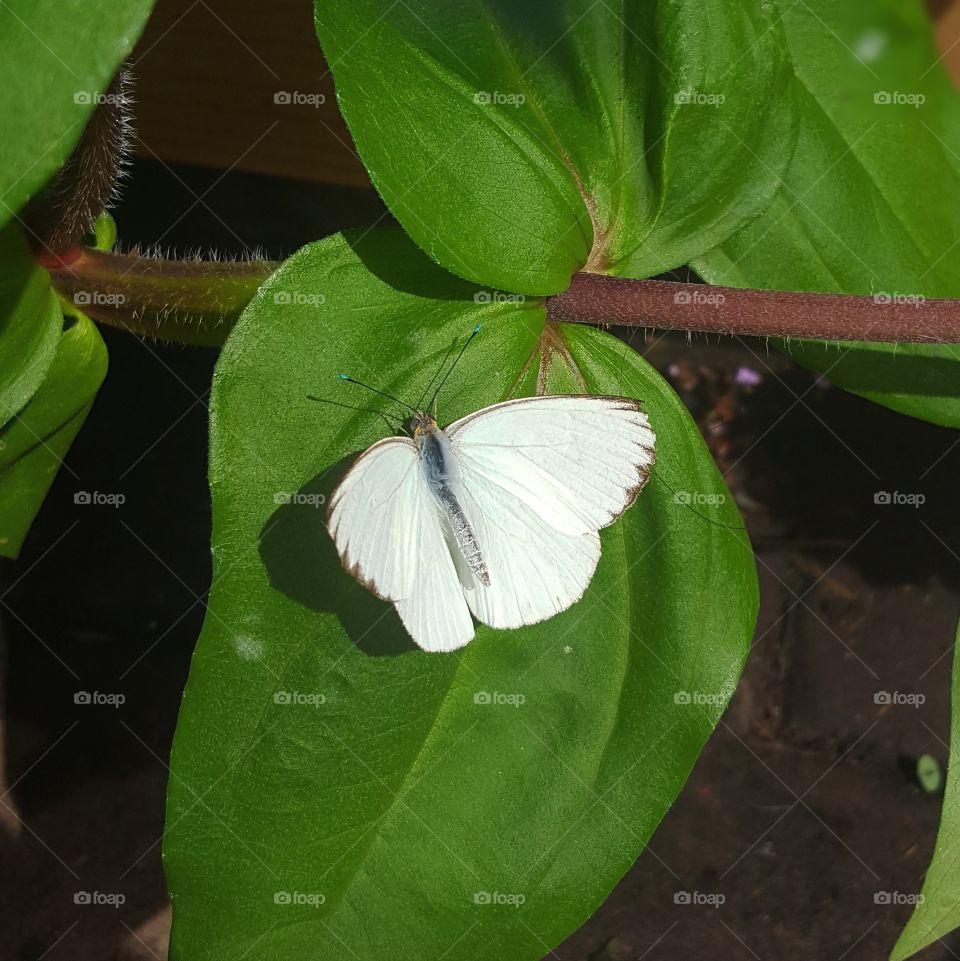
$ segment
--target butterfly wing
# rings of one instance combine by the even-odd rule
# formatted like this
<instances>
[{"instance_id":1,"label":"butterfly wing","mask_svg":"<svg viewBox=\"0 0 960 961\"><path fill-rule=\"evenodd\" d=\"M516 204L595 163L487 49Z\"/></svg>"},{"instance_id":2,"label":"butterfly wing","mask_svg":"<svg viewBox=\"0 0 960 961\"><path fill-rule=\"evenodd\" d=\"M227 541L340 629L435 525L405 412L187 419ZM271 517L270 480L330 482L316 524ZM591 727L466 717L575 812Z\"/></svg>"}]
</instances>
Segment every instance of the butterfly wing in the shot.
<instances>
[{"instance_id":1,"label":"butterfly wing","mask_svg":"<svg viewBox=\"0 0 960 961\"><path fill-rule=\"evenodd\" d=\"M472 525L490 577L489 587L464 577L467 602L476 619L495 628L513 628L547 619L572 605L582 596L594 573L600 554L599 530L615 521L631 504L647 480L654 460L655 435L638 401L628 398L588 396L550 396L518 399L489 407L452 424L446 431L457 467L456 492Z\"/></svg>"},{"instance_id":2,"label":"butterfly wing","mask_svg":"<svg viewBox=\"0 0 960 961\"><path fill-rule=\"evenodd\" d=\"M474 628L434 498L421 473L416 445L408 438L387 438L371 446L355 463L332 494L328 512L328 527L345 569L378 596L393 603L407 631L419 647L429 651L451 651L463 646L474 636Z\"/></svg>"}]
</instances>

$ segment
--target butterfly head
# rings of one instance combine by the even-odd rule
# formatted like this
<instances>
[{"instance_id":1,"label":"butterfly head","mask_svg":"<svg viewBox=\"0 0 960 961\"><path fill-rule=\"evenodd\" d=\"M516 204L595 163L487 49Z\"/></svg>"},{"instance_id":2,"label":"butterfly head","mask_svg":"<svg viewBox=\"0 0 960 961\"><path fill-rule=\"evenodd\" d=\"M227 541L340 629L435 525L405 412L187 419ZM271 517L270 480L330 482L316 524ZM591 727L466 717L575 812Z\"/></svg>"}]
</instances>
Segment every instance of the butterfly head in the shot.
<instances>
[{"instance_id":1,"label":"butterfly head","mask_svg":"<svg viewBox=\"0 0 960 961\"><path fill-rule=\"evenodd\" d=\"M437 429L437 421L432 415L422 412L417 412L409 419L409 430L415 439L420 435L431 432Z\"/></svg>"}]
</instances>

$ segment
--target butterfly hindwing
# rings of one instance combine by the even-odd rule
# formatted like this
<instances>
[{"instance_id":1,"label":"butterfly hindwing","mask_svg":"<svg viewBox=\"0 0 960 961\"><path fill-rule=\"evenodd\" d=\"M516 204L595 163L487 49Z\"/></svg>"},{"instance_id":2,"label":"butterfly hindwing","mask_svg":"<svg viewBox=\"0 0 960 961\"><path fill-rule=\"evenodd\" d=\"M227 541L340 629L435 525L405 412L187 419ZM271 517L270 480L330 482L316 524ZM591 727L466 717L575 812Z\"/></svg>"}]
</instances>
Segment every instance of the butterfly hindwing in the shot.
<instances>
[{"instance_id":1,"label":"butterfly hindwing","mask_svg":"<svg viewBox=\"0 0 960 961\"><path fill-rule=\"evenodd\" d=\"M393 602L406 629L419 646L427 650L445 651L460 648L474 636L474 628L433 496L422 477L416 445L410 439L393 437L377 442L359 457L332 494L328 515L329 530L346 569L381 598Z\"/></svg>"},{"instance_id":2,"label":"butterfly hindwing","mask_svg":"<svg viewBox=\"0 0 960 961\"><path fill-rule=\"evenodd\" d=\"M568 608L582 596L592 577L600 556L600 541L597 532L569 535L547 524L522 501L502 489L485 483L467 472L459 485L459 496L465 511L471 518L490 581L489 585L478 584L472 576L463 577L464 590L470 610L479 621L492 627L506 629L541 622Z\"/></svg>"}]
</instances>

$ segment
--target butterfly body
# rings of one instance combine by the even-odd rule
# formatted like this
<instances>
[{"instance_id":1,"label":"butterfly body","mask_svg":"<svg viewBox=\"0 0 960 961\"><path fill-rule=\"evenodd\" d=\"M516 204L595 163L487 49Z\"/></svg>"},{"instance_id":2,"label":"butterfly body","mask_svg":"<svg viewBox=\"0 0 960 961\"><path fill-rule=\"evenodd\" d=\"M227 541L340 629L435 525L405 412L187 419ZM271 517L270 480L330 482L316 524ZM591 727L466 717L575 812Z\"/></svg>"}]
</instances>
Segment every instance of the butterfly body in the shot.
<instances>
[{"instance_id":1,"label":"butterfly body","mask_svg":"<svg viewBox=\"0 0 960 961\"><path fill-rule=\"evenodd\" d=\"M410 436L383 438L360 456L331 495L327 524L345 568L378 596L393 603L408 633L426 651L451 651L474 638L474 619L493 628L512 629L549 619L581 599L601 558L599 531L613 522L631 505L646 482L654 460L655 435L639 402L630 398L581 395L522 397L479 410L442 429L431 415L417 412L410 423Z\"/></svg>"},{"instance_id":2,"label":"butterfly body","mask_svg":"<svg viewBox=\"0 0 960 961\"><path fill-rule=\"evenodd\" d=\"M424 479L436 501L445 538L450 546L459 551L471 571L483 585L490 586L489 576L476 535L467 518L455 491L458 475L456 461L447 435L437 424L436 420L428 414L417 413L412 421L413 438L416 443Z\"/></svg>"}]
</instances>

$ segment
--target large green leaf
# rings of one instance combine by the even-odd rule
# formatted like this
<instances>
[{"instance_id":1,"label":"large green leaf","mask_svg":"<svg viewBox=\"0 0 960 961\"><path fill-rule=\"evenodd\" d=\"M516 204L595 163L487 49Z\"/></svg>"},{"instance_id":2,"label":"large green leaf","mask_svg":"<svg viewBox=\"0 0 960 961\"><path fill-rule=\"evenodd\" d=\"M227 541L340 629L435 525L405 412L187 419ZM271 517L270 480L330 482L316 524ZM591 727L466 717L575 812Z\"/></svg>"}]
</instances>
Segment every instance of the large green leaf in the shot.
<instances>
[{"instance_id":1,"label":"large green leaf","mask_svg":"<svg viewBox=\"0 0 960 961\"><path fill-rule=\"evenodd\" d=\"M398 231L332 237L304 249L282 267L249 306L218 362L211 403L214 580L206 619L191 667L173 750L164 858L174 905L172 957L181 961L244 959L536 959L584 920L631 864L676 795L737 681L753 628L757 601L754 561L735 508L690 417L667 384L637 354L609 336L587 328L545 327L541 302L505 302L442 271ZM439 398L442 421L532 388L623 393L643 398L659 437L656 473L635 507L604 533L601 565L583 601L551 621L510 633L482 628L462 653L431 655L414 648L393 611L345 574L326 531L323 503L347 457L390 431L375 413L307 400L311 393L360 407L391 405L335 379L341 370L415 400L452 344L479 323L484 327Z\"/></svg>"},{"instance_id":2,"label":"large green leaf","mask_svg":"<svg viewBox=\"0 0 960 961\"><path fill-rule=\"evenodd\" d=\"M472 0L468 3L415 0L385 6L380 0L315 0L317 31L336 81L340 105L368 171L395 216L422 248L448 269L477 282L528 293L547 294L566 289L571 273L589 261L592 269L641 276L675 267L724 239L770 203L792 150L794 123L784 45L773 5L747 0L627 0L587 4L568 0Z\"/></svg>"},{"instance_id":3,"label":"large green leaf","mask_svg":"<svg viewBox=\"0 0 960 961\"><path fill-rule=\"evenodd\" d=\"M0 225L6 222L63 165L83 132L87 119L119 66L130 53L153 5L151 0L4 0L0 5Z\"/></svg>"},{"instance_id":4,"label":"large green leaf","mask_svg":"<svg viewBox=\"0 0 960 961\"><path fill-rule=\"evenodd\" d=\"M0 262L3 266L0 275L0 428L23 407L40 385L53 360L62 324L62 313L48 276L34 261L17 224L10 224L0 230Z\"/></svg>"},{"instance_id":5,"label":"large green leaf","mask_svg":"<svg viewBox=\"0 0 960 961\"><path fill-rule=\"evenodd\" d=\"M107 363L106 348L94 324L83 315L77 315L68 329L59 336L55 357L42 384L27 404L0 432L0 556L15 557L70 445L83 423L106 373Z\"/></svg>"},{"instance_id":6,"label":"large green leaf","mask_svg":"<svg viewBox=\"0 0 960 961\"><path fill-rule=\"evenodd\" d=\"M952 711L950 753L946 791L942 808L940 825L933 857L923 882L922 894L907 925L902 932L891 954L891 961L901 961L932 943L960 925L960 659L955 650L952 677Z\"/></svg>"},{"instance_id":7,"label":"large green leaf","mask_svg":"<svg viewBox=\"0 0 960 961\"><path fill-rule=\"evenodd\" d=\"M949 199L960 195L960 99L937 61L930 25L919 3L890 0L838 4L827 0L808 0L800 5L783 4L783 16L795 72L796 101L801 117L801 134L780 194L766 214L693 264L707 281L738 286L874 294L881 300L893 297L960 297L960 207ZM960 348L954 345L826 345L800 341L789 346L790 355L849 390L915 417L960 427Z\"/></svg>"}]
</instances>

